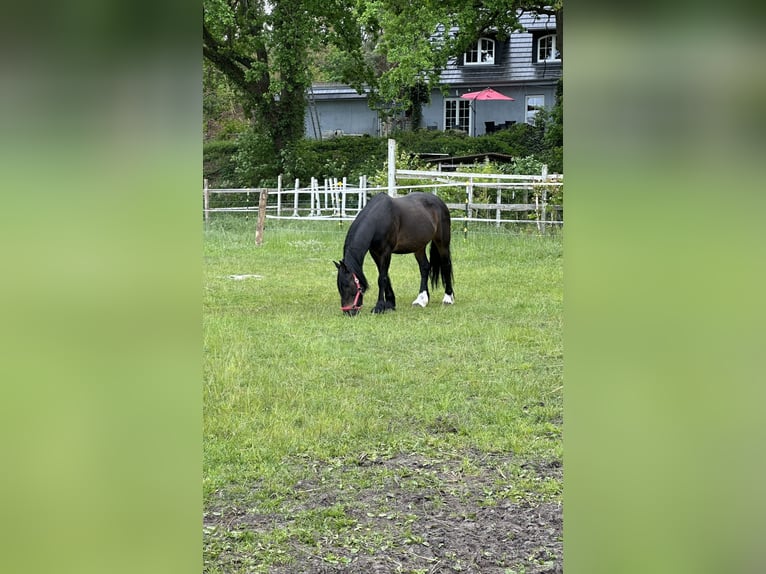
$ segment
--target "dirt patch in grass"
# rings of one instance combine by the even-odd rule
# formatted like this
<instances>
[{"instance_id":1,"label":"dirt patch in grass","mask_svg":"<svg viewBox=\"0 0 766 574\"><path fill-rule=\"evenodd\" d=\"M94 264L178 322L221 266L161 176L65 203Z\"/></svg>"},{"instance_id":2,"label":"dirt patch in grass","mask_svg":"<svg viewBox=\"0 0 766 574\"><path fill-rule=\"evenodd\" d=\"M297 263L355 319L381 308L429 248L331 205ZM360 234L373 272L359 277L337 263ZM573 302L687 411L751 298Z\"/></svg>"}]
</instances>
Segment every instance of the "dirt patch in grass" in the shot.
<instances>
[{"instance_id":1,"label":"dirt patch in grass","mask_svg":"<svg viewBox=\"0 0 766 574\"><path fill-rule=\"evenodd\" d=\"M289 493L264 497L258 486L218 493L204 514L205 572L268 572L276 574L362 572L532 574L563 572L562 509L560 502L561 462L553 459L519 464L509 455L472 453L431 458L420 454L400 454L384 460L364 453L355 459L320 463L301 460L303 474Z\"/></svg>"}]
</instances>

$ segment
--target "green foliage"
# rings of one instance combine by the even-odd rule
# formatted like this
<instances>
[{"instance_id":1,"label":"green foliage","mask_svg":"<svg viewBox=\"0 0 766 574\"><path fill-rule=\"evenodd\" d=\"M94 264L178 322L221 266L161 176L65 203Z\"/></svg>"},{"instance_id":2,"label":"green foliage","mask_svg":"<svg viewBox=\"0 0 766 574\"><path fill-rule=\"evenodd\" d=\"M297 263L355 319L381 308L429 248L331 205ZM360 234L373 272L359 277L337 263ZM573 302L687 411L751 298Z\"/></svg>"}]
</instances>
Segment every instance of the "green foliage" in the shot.
<instances>
[{"instance_id":1,"label":"green foliage","mask_svg":"<svg viewBox=\"0 0 766 574\"><path fill-rule=\"evenodd\" d=\"M235 138L239 133L246 131L248 123L245 117L244 112L240 103L241 97L226 76L208 62L203 60L203 136L205 141L216 139L222 139Z\"/></svg>"},{"instance_id":2,"label":"green foliage","mask_svg":"<svg viewBox=\"0 0 766 574\"><path fill-rule=\"evenodd\" d=\"M544 155L551 171L561 173L563 173L563 141L564 137L563 128L563 82L559 81L557 88L555 105L550 113L550 120L546 128L546 138L545 142L548 148Z\"/></svg>"},{"instance_id":3,"label":"green foliage","mask_svg":"<svg viewBox=\"0 0 766 574\"><path fill-rule=\"evenodd\" d=\"M433 168L416 155L400 147L397 150L396 164L398 169L421 170L427 170ZM370 177L369 181L371 186L378 187L387 186L388 179L387 152L384 162ZM398 178L396 182L400 185L414 184L413 185L421 184L422 180L408 180L405 178Z\"/></svg>"},{"instance_id":4,"label":"green foliage","mask_svg":"<svg viewBox=\"0 0 766 574\"><path fill-rule=\"evenodd\" d=\"M237 187L239 179L236 172L234 159L239 148L239 144L235 141L227 140L217 140L208 142L203 145L203 177L207 178L211 187Z\"/></svg>"},{"instance_id":5,"label":"green foliage","mask_svg":"<svg viewBox=\"0 0 766 574\"><path fill-rule=\"evenodd\" d=\"M279 155L275 149L273 140L266 134L255 129L251 129L240 136L237 141L237 150L232 159L238 185L242 187L250 187L265 186L276 187L276 179L281 169Z\"/></svg>"},{"instance_id":6,"label":"green foliage","mask_svg":"<svg viewBox=\"0 0 766 574\"><path fill-rule=\"evenodd\" d=\"M311 82L311 55L318 46L331 44L339 47L346 56L345 70L364 69L361 51L361 35L350 3L334 1L310 0L270 3L264 1L248 2L241 0L203 0L203 53L206 59L217 67L239 91L245 112L253 117L259 137L269 138L277 160L281 159L280 152L302 138L305 109L305 93ZM263 170L248 166L240 166L245 177L250 179L260 177ZM345 72L340 75L352 85L360 85L354 78L344 78ZM253 142L245 142L246 148Z\"/></svg>"},{"instance_id":7,"label":"green foliage","mask_svg":"<svg viewBox=\"0 0 766 574\"><path fill-rule=\"evenodd\" d=\"M211 187L247 187L260 186L275 187L278 175L283 174L287 182L297 178L306 183L311 178L347 177L355 183L361 175L366 175L379 186L386 183L387 138L364 136L360 137L346 136L319 141L315 140L301 139L278 154L268 136L250 129L239 136L236 142L211 142L204 146L204 176L210 180ZM556 168L556 152L560 163L560 148L546 149L543 128L520 123L509 129L478 137L470 137L463 133L420 130L394 133L400 155L396 165L410 169L429 169L430 165L413 158L419 153L444 153L455 156L471 155L492 152L507 154L516 158L516 165L523 165L522 171L508 172L508 164L500 164L494 167L496 173L539 173L542 163L548 163L550 173L563 171Z\"/></svg>"},{"instance_id":8,"label":"green foliage","mask_svg":"<svg viewBox=\"0 0 766 574\"><path fill-rule=\"evenodd\" d=\"M304 139L291 148L285 159L285 174L288 179L298 178L302 181L307 181L312 177L322 178L345 177L355 181L362 175L369 175L379 169L381 162L385 162L387 151L387 143L385 138L363 136L361 137L340 137L320 141Z\"/></svg>"}]
</instances>

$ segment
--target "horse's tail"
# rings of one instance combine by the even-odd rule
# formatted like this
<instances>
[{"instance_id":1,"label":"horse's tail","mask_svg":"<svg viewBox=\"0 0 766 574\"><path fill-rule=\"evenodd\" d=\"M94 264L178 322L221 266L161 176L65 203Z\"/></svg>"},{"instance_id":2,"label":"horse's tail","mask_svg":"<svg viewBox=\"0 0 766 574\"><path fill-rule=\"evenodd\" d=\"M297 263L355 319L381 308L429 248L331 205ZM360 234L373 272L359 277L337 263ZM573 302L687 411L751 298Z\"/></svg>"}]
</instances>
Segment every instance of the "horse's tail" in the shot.
<instances>
[{"instance_id":1,"label":"horse's tail","mask_svg":"<svg viewBox=\"0 0 766 574\"><path fill-rule=\"evenodd\" d=\"M443 228L441 241L437 247L437 241L432 241L430 248L430 272L431 286L435 289L438 285L440 276L444 287L452 286L453 278L450 249L450 229L448 225L445 230Z\"/></svg>"},{"instance_id":2,"label":"horse's tail","mask_svg":"<svg viewBox=\"0 0 766 574\"><path fill-rule=\"evenodd\" d=\"M430 255L429 260L430 267L429 269L432 289L434 289L438 286L440 274L442 270L442 263L440 253L435 241L432 241L430 247Z\"/></svg>"}]
</instances>

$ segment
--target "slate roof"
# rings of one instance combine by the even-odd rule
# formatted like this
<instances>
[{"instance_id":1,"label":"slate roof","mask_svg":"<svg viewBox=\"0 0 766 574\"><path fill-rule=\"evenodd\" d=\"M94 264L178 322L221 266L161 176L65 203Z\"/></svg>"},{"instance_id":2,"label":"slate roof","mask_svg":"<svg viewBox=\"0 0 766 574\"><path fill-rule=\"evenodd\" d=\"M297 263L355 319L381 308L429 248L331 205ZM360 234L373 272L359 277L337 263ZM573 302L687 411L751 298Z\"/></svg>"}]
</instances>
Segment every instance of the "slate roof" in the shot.
<instances>
[{"instance_id":1,"label":"slate roof","mask_svg":"<svg viewBox=\"0 0 766 574\"><path fill-rule=\"evenodd\" d=\"M533 62L534 32L549 31L555 33L556 27L555 16L524 13L520 16L520 22L525 31L512 33L509 39L496 46L495 64L463 66L462 59L451 61L441 75L441 83L450 86L473 86L480 87L510 85L517 83L536 81L550 82L562 76L562 63L544 62Z\"/></svg>"},{"instance_id":2,"label":"slate roof","mask_svg":"<svg viewBox=\"0 0 766 574\"><path fill-rule=\"evenodd\" d=\"M314 100L320 100L329 99L333 100L346 99L366 99L368 90L361 94L358 94L355 89L345 84L334 82L320 82L312 84L311 88Z\"/></svg>"},{"instance_id":3,"label":"slate roof","mask_svg":"<svg viewBox=\"0 0 766 574\"><path fill-rule=\"evenodd\" d=\"M462 55L458 64L458 60L451 61L441 75L441 84L451 87L475 87L479 89L492 86L497 87L539 81L548 84L562 76L562 63L533 63L533 36L535 32L549 31L556 32L556 16L521 13L519 23L524 27L524 31L512 33L509 39L496 46L496 63L489 65L462 65ZM325 100L341 100L366 99L368 93L359 94L352 88L344 84L331 82L313 84L311 97L318 101Z\"/></svg>"}]
</instances>

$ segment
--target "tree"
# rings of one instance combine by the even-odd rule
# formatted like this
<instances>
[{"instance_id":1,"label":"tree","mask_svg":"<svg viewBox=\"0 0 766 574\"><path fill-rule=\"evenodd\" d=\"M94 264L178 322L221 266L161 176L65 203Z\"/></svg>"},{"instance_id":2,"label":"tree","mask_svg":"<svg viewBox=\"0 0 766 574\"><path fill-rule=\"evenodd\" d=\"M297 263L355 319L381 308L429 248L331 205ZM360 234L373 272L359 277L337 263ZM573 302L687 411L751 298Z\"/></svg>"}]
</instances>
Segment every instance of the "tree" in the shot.
<instances>
[{"instance_id":1,"label":"tree","mask_svg":"<svg viewBox=\"0 0 766 574\"><path fill-rule=\"evenodd\" d=\"M304 135L305 94L311 84L310 55L321 44L336 45L361 71L364 67L361 46L361 36L352 2L340 0L203 0L203 56L218 68L239 91L245 111L251 119L255 131L272 145L274 153L278 155ZM359 74L353 65L348 65L349 71L354 70L354 77L343 78L353 85L358 85L364 74Z\"/></svg>"}]
</instances>

